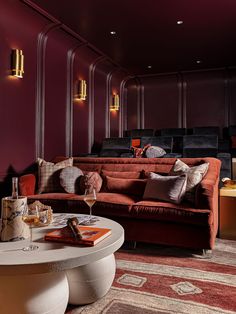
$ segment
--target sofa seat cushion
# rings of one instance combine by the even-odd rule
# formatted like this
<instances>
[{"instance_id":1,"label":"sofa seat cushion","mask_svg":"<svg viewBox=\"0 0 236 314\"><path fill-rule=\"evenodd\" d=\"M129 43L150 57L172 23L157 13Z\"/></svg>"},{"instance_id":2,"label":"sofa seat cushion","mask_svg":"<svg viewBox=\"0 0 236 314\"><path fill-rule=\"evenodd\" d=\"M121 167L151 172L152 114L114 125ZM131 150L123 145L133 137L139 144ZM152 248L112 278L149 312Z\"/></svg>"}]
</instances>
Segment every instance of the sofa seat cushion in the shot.
<instances>
[{"instance_id":1,"label":"sofa seat cushion","mask_svg":"<svg viewBox=\"0 0 236 314\"><path fill-rule=\"evenodd\" d=\"M125 194L113 193L98 193L97 196L97 200L93 207L93 213L96 215L101 216L130 217L130 213L131 205L140 200L140 198L133 196Z\"/></svg>"},{"instance_id":2,"label":"sofa seat cushion","mask_svg":"<svg viewBox=\"0 0 236 314\"><path fill-rule=\"evenodd\" d=\"M140 219L166 221L173 223L179 223L206 226L213 223L213 218L210 210L206 209L198 209L189 207L188 203L175 204L171 203L154 201L150 201L144 200L146 201L140 201L132 205L130 211L131 216Z\"/></svg>"}]
</instances>

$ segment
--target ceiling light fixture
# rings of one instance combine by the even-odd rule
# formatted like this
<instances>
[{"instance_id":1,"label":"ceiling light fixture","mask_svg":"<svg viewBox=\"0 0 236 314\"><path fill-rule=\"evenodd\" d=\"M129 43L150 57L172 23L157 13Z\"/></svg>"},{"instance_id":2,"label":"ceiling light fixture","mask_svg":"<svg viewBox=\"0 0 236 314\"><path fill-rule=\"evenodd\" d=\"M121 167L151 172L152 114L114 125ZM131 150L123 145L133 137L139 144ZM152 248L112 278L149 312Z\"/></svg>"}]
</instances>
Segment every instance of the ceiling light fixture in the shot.
<instances>
[{"instance_id":1,"label":"ceiling light fixture","mask_svg":"<svg viewBox=\"0 0 236 314\"><path fill-rule=\"evenodd\" d=\"M110 31L111 36L112 35L116 35L116 31Z\"/></svg>"},{"instance_id":2,"label":"ceiling light fixture","mask_svg":"<svg viewBox=\"0 0 236 314\"><path fill-rule=\"evenodd\" d=\"M177 23L177 25L179 25L183 24L183 21L182 20L178 20Z\"/></svg>"}]
</instances>

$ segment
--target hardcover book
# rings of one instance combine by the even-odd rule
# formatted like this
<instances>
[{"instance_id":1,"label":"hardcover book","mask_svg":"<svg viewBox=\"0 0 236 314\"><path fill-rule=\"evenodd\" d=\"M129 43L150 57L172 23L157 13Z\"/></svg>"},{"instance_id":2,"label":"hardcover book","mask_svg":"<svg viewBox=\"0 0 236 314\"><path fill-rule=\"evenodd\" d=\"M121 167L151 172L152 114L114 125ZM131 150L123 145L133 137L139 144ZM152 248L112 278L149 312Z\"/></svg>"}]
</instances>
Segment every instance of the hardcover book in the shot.
<instances>
[{"instance_id":1,"label":"hardcover book","mask_svg":"<svg viewBox=\"0 0 236 314\"><path fill-rule=\"evenodd\" d=\"M67 243L83 245L88 246L93 246L95 245L111 234L111 229L94 227L86 226L80 226L78 227L82 236L82 239L76 238L73 233L71 229L67 226L65 226L65 227L53 230L45 235L45 240L48 241L62 242Z\"/></svg>"}]
</instances>

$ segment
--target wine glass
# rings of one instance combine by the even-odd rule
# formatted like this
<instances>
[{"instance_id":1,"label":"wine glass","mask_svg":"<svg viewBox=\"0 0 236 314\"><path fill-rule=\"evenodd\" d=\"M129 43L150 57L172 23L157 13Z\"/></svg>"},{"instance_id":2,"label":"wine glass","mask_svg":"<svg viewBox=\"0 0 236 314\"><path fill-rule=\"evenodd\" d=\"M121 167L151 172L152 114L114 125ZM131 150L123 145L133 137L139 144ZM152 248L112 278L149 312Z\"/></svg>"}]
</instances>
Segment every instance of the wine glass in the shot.
<instances>
[{"instance_id":1,"label":"wine glass","mask_svg":"<svg viewBox=\"0 0 236 314\"><path fill-rule=\"evenodd\" d=\"M39 248L38 246L33 244L32 235L32 227L37 225L39 222L39 214L38 205L37 207L36 205L34 209L30 209L27 204L24 208L22 215L22 219L24 223L25 223L29 226L30 230L30 241L29 245L23 248L23 251L31 251L36 250Z\"/></svg>"},{"instance_id":2,"label":"wine glass","mask_svg":"<svg viewBox=\"0 0 236 314\"><path fill-rule=\"evenodd\" d=\"M88 222L92 223L92 207L96 201L96 192L94 188L90 189L85 189L84 198L84 200L89 207L90 209L89 218Z\"/></svg>"}]
</instances>

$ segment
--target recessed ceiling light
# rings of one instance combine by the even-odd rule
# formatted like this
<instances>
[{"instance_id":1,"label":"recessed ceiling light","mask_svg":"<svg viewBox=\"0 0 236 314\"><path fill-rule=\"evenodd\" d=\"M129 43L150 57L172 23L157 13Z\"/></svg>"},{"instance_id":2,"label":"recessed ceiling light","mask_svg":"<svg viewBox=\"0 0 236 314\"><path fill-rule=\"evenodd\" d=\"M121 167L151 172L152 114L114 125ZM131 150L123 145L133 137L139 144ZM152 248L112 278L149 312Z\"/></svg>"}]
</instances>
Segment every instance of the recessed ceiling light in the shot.
<instances>
[{"instance_id":1,"label":"recessed ceiling light","mask_svg":"<svg viewBox=\"0 0 236 314\"><path fill-rule=\"evenodd\" d=\"M111 36L112 35L116 35L116 31L110 31Z\"/></svg>"},{"instance_id":2,"label":"recessed ceiling light","mask_svg":"<svg viewBox=\"0 0 236 314\"><path fill-rule=\"evenodd\" d=\"M197 65L198 64L202 63L202 61L200 60L196 60Z\"/></svg>"},{"instance_id":3,"label":"recessed ceiling light","mask_svg":"<svg viewBox=\"0 0 236 314\"><path fill-rule=\"evenodd\" d=\"M148 65L147 68L150 69L152 68L152 65Z\"/></svg>"},{"instance_id":4,"label":"recessed ceiling light","mask_svg":"<svg viewBox=\"0 0 236 314\"><path fill-rule=\"evenodd\" d=\"M183 24L183 21L182 20L178 20L177 23L179 25Z\"/></svg>"}]
</instances>

